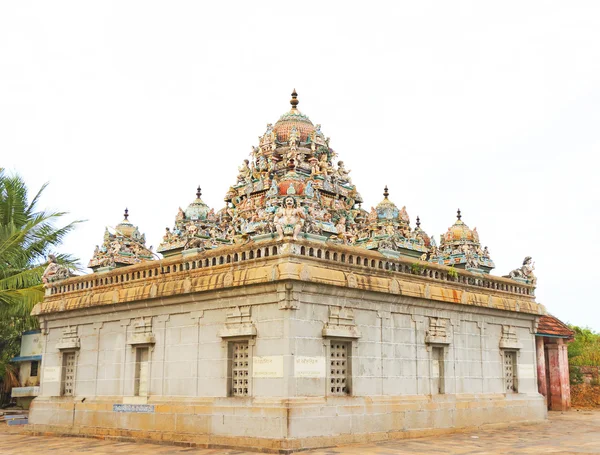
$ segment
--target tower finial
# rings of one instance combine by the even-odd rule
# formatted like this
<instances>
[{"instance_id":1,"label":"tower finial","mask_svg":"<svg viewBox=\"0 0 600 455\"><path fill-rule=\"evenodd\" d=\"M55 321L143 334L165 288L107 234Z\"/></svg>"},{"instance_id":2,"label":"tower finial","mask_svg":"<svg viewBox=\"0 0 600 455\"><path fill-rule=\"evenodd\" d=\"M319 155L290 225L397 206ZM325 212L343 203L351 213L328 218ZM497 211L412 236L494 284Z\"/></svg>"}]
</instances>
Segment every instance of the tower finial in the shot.
<instances>
[{"instance_id":1,"label":"tower finial","mask_svg":"<svg viewBox=\"0 0 600 455\"><path fill-rule=\"evenodd\" d=\"M197 192L196 193L197 199L200 199L202 192L201 194L201 189L200 184L197 188Z\"/></svg>"},{"instance_id":2,"label":"tower finial","mask_svg":"<svg viewBox=\"0 0 600 455\"><path fill-rule=\"evenodd\" d=\"M386 199L388 198L389 194L387 184L384 189L384 193L383 194Z\"/></svg>"},{"instance_id":3,"label":"tower finial","mask_svg":"<svg viewBox=\"0 0 600 455\"><path fill-rule=\"evenodd\" d=\"M459 208L457 211L457 218L460 222L461 218L461 211Z\"/></svg>"},{"instance_id":4,"label":"tower finial","mask_svg":"<svg viewBox=\"0 0 600 455\"><path fill-rule=\"evenodd\" d=\"M295 87L291 95L292 97L290 104L292 105L292 109L297 109L297 104L298 106L299 102L297 98L298 95L295 89Z\"/></svg>"},{"instance_id":5,"label":"tower finial","mask_svg":"<svg viewBox=\"0 0 600 455\"><path fill-rule=\"evenodd\" d=\"M127 222L128 220L128 210L129 209L125 208L124 214L124 218Z\"/></svg>"},{"instance_id":6,"label":"tower finial","mask_svg":"<svg viewBox=\"0 0 600 455\"><path fill-rule=\"evenodd\" d=\"M420 228L420 219L418 215L416 218L416 224L417 228Z\"/></svg>"}]
</instances>

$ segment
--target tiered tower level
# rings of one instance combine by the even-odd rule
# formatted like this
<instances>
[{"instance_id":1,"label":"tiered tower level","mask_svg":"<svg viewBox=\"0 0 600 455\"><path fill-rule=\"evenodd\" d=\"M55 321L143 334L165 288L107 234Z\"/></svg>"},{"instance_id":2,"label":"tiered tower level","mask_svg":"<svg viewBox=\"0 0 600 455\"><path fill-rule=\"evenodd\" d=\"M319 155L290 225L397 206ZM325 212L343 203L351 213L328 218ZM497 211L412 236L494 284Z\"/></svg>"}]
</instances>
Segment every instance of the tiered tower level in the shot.
<instances>
[{"instance_id":1,"label":"tiered tower level","mask_svg":"<svg viewBox=\"0 0 600 455\"><path fill-rule=\"evenodd\" d=\"M185 210L179 208L173 229L167 228L158 251L168 258L186 250L203 251L227 245L281 239L286 236L334 244L342 244L378 251L388 258L408 257L459 268L467 268L475 272L488 273L495 266L486 247L482 249L476 228L472 230L461 220L460 210L455 224L442 236L439 248L421 227L418 216L415 228L411 228L409 216L405 207L399 208L390 200L387 185L384 191L384 199L369 211L362 208L363 198L350 178L350 171L330 145L330 139L324 135L319 124L315 125L298 108L299 101L294 89L289 112L283 114L275 124L268 124L256 147L252 147L251 157L242 162L237 177L225 196L225 207L216 212L202 201L200 186L197 190L196 198Z\"/></svg>"}]
</instances>

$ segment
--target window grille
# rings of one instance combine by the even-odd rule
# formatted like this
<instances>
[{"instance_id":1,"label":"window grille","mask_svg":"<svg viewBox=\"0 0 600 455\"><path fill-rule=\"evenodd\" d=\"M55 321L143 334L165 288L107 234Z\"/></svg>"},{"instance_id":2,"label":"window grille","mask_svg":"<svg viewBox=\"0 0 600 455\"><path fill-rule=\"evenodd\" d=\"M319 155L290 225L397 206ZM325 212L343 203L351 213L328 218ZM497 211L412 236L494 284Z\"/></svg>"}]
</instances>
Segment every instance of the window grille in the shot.
<instances>
[{"instance_id":1,"label":"window grille","mask_svg":"<svg viewBox=\"0 0 600 455\"><path fill-rule=\"evenodd\" d=\"M516 362L516 353L513 351L504 351L504 366L505 386L506 392L512 393L517 391Z\"/></svg>"},{"instance_id":2,"label":"window grille","mask_svg":"<svg viewBox=\"0 0 600 455\"><path fill-rule=\"evenodd\" d=\"M232 342L232 366L231 370L232 374L231 381L232 381L231 392L232 396L249 396L249 383L250 379L249 372L249 346L247 341L241 342Z\"/></svg>"},{"instance_id":3,"label":"window grille","mask_svg":"<svg viewBox=\"0 0 600 455\"><path fill-rule=\"evenodd\" d=\"M349 393L349 360L350 344L346 342L331 341L330 356L330 392L334 395L345 395Z\"/></svg>"},{"instance_id":4,"label":"window grille","mask_svg":"<svg viewBox=\"0 0 600 455\"><path fill-rule=\"evenodd\" d=\"M61 395L68 396L73 396L74 394L75 363L75 352L66 352L63 354L62 381L62 391Z\"/></svg>"}]
</instances>

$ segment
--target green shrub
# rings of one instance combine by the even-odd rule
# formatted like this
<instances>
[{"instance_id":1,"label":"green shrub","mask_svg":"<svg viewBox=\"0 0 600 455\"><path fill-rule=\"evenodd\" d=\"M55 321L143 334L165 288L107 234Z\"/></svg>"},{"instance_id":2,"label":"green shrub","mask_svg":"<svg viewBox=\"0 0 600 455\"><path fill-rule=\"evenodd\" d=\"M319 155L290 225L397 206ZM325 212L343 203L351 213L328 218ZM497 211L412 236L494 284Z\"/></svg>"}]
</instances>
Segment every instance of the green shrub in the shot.
<instances>
[{"instance_id":1,"label":"green shrub","mask_svg":"<svg viewBox=\"0 0 600 455\"><path fill-rule=\"evenodd\" d=\"M576 385L581 384L584 382L583 375L579 366L574 366L569 369L570 383L572 385Z\"/></svg>"}]
</instances>

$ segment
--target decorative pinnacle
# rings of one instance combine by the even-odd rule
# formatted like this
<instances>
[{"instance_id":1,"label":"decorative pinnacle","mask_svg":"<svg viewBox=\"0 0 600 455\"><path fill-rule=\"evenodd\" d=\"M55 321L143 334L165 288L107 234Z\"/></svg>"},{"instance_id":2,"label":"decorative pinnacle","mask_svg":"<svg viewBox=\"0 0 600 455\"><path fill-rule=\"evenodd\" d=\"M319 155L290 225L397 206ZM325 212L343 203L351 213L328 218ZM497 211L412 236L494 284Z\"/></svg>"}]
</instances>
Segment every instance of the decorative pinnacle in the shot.
<instances>
[{"instance_id":1,"label":"decorative pinnacle","mask_svg":"<svg viewBox=\"0 0 600 455\"><path fill-rule=\"evenodd\" d=\"M295 89L295 87L291 95L292 97L290 104L292 105L292 109L297 109L297 104L298 106L299 102L297 98L298 95Z\"/></svg>"},{"instance_id":2,"label":"decorative pinnacle","mask_svg":"<svg viewBox=\"0 0 600 455\"><path fill-rule=\"evenodd\" d=\"M202 192L201 194L201 189L200 184L197 188L197 192L196 193L197 199L200 199Z\"/></svg>"},{"instance_id":3,"label":"decorative pinnacle","mask_svg":"<svg viewBox=\"0 0 600 455\"><path fill-rule=\"evenodd\" d=\"M457 218L460 222L461 218L461 212L459 208L457 211Z\"/></svg>"},{"instance_id":4,"label":"decorative pinnacle","mask_svg":"<svg viewBox=\"0 0 600 455\"><path fill-rule=\"evenodd\" d=\"M417 228L420 228L420 219L418 215L416 218L416 224Z\"/></svg>"},{"instance_id":5,"label":"decorative pinnacle","mask_svg":"<svg viewBox=\"0 0 600 455\"><path fill-rule=\"evenodd\" d=\"M127 222L128 218L128 209L126 208L124 212L124 218Z\"/></svg>"},{"instance_id":6,"label":"decorative pinnacle","mask_svg":"<svg viewBox=\"0 0 600 455\"><path fill-rule=\"evenodd\" d=\"M386 199L388 198L389 194L387 184L384 189L384 193L383 194Z\"/></svg>"}]
</instances>

